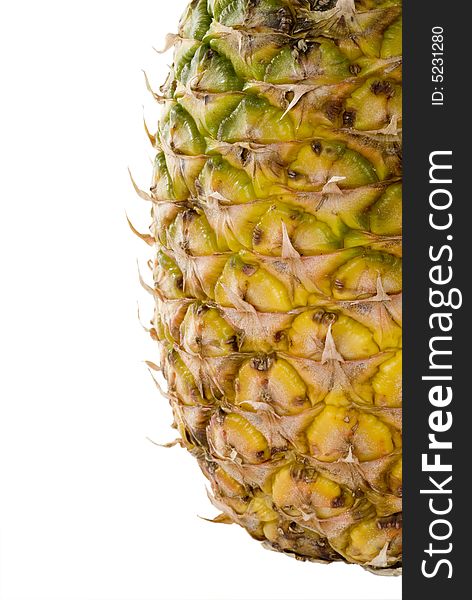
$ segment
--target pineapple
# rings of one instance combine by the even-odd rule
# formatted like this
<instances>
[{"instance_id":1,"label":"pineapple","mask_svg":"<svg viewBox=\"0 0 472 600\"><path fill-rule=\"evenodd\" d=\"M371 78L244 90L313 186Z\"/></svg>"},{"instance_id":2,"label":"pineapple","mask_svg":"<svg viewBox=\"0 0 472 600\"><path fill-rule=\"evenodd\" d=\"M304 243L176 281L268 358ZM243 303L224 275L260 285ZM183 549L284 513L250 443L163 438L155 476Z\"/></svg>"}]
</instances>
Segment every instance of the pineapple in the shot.
<instances>
[{"instance_id":1,"label":"pineapple","mask_svg":"<svg viewBox=\"0 0 472 600\"><path fill-rule=\"evenodd\" d=\"M223 514L216 521L239 524L266 546L303 560L355 562L377 573L398 573L401 565L401 288L401 0L192 0L173 39L174 59L170 75L156 98L164 109L155 135L148 134L156 151L150 194L140 193L152 202L151 236L142 236L157 249L153 265L155 312L151 333L160 345L161 363L180 443L195 456L212 487L213 501Z\"/></svg>"}]
</instances>

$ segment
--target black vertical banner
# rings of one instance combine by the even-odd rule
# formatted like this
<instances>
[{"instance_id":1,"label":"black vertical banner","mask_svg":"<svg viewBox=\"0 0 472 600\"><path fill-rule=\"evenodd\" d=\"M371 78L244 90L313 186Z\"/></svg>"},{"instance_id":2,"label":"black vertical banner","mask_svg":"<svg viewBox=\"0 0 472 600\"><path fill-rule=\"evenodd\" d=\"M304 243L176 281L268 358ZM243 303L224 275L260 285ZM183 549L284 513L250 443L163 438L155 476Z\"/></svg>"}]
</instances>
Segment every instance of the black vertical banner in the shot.
<instances>
[{"instance_id":1,"label":"black vertical banner","mask_svg":"<svg viewBox=\"0 0 472 600\"><path fill-rule=\"evenodd\" d=\"M403 204L404 216L404 356L403 360L404 394L404 555L403 599L407 600L428 599L455 600L465 593L468 556L466 544L471 532L468 483L472 469L467 466L471 453L472 431L468 431L472 410L472 387L466 378L472 374L469 353L472 325L467 317L468 283L472 269L470 248L472 233L468 224L472 199L464 183L472 172L471 153L467 151L470 141L472 112L471 71L472 59L470 55L472 28L470 3L454 3L441 0L405 0L403 16L404 96L403 112L404 172Z\"/></svg>"}]
</instances>

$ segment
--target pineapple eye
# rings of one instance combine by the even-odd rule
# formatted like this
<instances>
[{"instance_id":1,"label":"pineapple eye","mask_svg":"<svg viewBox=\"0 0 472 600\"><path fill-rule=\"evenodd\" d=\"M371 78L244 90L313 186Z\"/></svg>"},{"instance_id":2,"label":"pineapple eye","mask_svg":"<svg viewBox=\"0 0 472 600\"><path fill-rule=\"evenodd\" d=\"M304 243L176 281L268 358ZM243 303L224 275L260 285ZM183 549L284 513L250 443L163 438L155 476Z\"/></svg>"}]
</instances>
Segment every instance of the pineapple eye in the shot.
<instances>
[{"instance_id":1,"label":"pineapple eye","mask_svg":"<svg viewBox=\"0 0 472 600\"><path fill-rule=\"evenodd\" d=\"M321 323L325 315L325 313L322 309L318 309L313 312L313 316L312 317L313 321L315 321L319 323Z\"/></svg>"},{"instance_id":2,"label":"pineapple eye","mask_svg":"<svg viewBox=\"0 0 472 600\"><path fill-rule=\"evenodd\" d=\"M284 97L287 102L287 105L291 103L294 98L294 93L292 90L288 90L290 91L285 92Z\"/></svg>"},{"instance_id":3,"label":"pineapple eye","mask_svg":"<svg viewBox=\"0 0 472 600\"><path fill-rule=\"evenodd\" d=\"M329 10L336 6L337 0L309 0L310 8L315 11L321 12Z\"/></svg>"},{"instance_id":4,"label":"pineapple eye","mask_svg":"<svg viewBox=\"0 0 472 600\"><path fill-rule=\"evenodd\" d=\"M240 148L239 153L239 157L243 166L246 164L250 156L250 152L247 148L241 147Z\"/></svg>"},{"instance_id":5,"label":"pineapple eye","mask_svg":"<svg viewBox=\"0 0 472 600\"><path fill-rule=\"evenodd\" d=\"M284 33L290 33L293 26L293 18L288 8L283 7L273 13L269 13L266 20L267 26ZM254 0L249 1L254 4Z\"/></svg>"},{"instance_id":6,"label":"pineapple eye","mask_svg":"<svg viewBox=\"0 0 472 600\"><path fill-rule=\"evenodd\" d=\"M345 110L343 113L343 125L346 127L351 128L354 126L355 120L355 110Z\"/></svg>"},{"instance_id":7,"label":"pineapple eye","mask_svg":"<svg viewBox=\"0 0 472 600\"><path fill-rule=\"evenodd\" d=\"M342 111L342 106L341 102L337 100L333 100L328 102L324 109L326 115L330 121L335 122L336 118L339 116Z\"/></svg>"},{"instance_id":8,"label":"pineapple eye","mask_svg":"<svg viewBox=\"0 0 472 600\"><path fill-rule=\"evenodd\" d=\"M388 99L394 95L395 91L392 85L389 81L383 80L377 80L372 83L370 89L374 95L381 95L379 94L385 95Z\"/></svg>"}]
</instances>

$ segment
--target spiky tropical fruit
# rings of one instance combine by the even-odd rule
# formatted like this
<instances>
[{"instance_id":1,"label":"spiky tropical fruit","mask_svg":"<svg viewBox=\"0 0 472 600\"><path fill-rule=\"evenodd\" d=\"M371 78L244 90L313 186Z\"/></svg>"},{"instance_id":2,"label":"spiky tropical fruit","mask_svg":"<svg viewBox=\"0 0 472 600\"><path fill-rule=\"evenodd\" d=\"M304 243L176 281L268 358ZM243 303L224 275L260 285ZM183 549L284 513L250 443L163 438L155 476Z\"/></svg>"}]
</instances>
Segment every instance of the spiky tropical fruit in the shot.
<instances>
[{"instance_id":1,"label":"spiky tropical fruit","mask_svg":"<svg viewBox=\"0 0 472 600\"><path fill-rule=\"evenodd\" d=\"M181 444L193 453L211 484L215 505L222 510L221 521L238 523L269 547L303 559L352 562L387 573L401 565L401 7L400 0L192 0L180 23L171 74L157 99L164 107L156 135L150 135L157 152L150 194L153 220L151 235L157 251L153 268L156 306L152 335L160 342L162 366Z\"/></svg>"}]
</instances>

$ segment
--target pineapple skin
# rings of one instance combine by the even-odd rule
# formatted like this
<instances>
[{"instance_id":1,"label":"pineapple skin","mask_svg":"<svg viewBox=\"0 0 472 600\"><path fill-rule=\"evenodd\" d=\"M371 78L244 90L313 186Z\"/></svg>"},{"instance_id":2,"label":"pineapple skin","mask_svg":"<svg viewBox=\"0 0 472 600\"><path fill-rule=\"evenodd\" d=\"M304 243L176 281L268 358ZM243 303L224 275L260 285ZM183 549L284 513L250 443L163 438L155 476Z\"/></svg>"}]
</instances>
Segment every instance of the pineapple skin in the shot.
<instances>
[{"instance_id":1,"label":"pineapple skin","mask_svg":"<svg viewBox=\"0 0 472 600\"><path fill-rule=\"evenodd\" d=\"M401 282L401 2L391 0L193 0L182 18L174 43L174 62L167 82L155 96L164 108L156 135L148 134L157 152L150 194L141 194L152 201L151 244L157 249L153 267L155 310L151 334L160 344L161 363L180 443L194 455L211 484L212 500L222 513L216 521L239 524L268 547L303 560L354 562L380 574L398 573L401 566Z\"/></svg>"}]
</instances>

